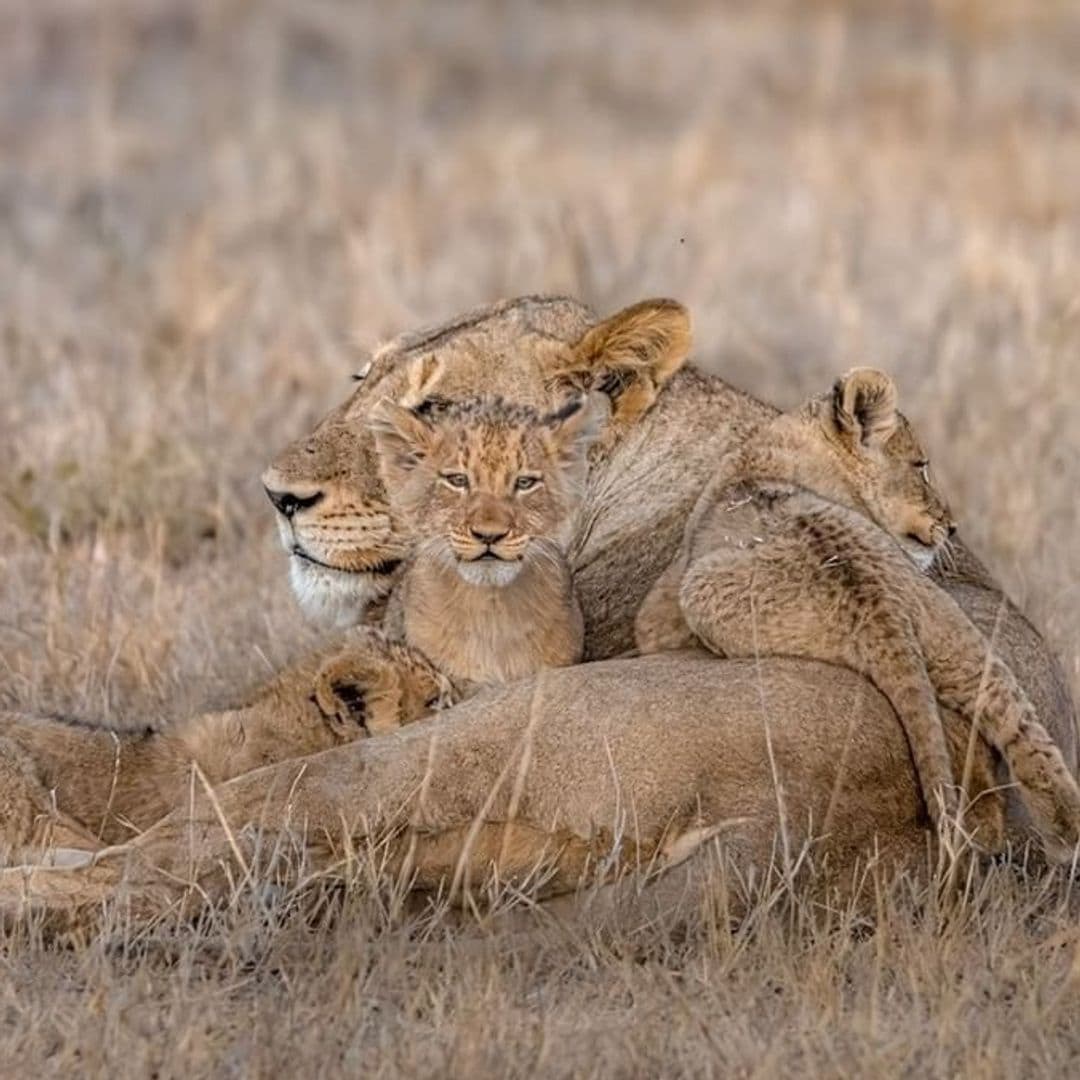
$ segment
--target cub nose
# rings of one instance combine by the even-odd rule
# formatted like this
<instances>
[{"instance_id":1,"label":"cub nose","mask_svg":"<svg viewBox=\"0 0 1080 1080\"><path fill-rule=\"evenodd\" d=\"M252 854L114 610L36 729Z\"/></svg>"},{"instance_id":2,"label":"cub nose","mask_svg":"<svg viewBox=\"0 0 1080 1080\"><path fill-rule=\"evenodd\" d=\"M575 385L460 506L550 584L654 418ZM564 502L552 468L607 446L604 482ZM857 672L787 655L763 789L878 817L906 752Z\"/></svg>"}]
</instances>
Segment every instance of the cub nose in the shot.
<instances>
[{"instance_id":1,"label":"cub nose","mask_svg":"<svg viewBox=\"0 0 1080 1080\"><path fill-rule=\"evenodd\" d=\"M471 526L470 531L473 538L479 542L489 545L493 545L497 543L508 535L509 530L495 526Z\"/></svg>"},{"instance_id":2,"label":"cub nose","mask_svg":"<svg viewBox=\"0 0 1080 1080\"><path fill-rule=\"evenodd\" d=\"M268 497L276 509L287 518L292 518L298 510L310 508L320 502L323 498L323 493L318 491L308 496L299 496L291 492L274 490L268 487L263 487Z\"/></svg>"},{"instance_id":3,"label":"cub nose","mask_svg":"<svg viewBox=\"0 0 1080 1080\"><path fill-rule=\"evenodd\" d=\"M950 520L947 525L947 529L948 537L951 538L956 534L957 530L957 524Z\"/></svg>"}]
</instances>

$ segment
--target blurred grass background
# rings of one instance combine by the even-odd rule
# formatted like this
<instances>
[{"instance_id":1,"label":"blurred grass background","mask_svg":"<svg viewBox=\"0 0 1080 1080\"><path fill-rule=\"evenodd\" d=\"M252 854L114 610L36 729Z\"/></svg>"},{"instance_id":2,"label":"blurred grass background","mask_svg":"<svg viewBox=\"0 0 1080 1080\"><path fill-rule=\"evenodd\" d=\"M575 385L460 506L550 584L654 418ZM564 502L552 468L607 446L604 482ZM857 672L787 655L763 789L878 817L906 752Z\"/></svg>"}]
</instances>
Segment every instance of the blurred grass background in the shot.
<instances>
[{"instance_id":1,"label":"blurred grass background","mask_svg":"<svg viewBox=\"0 0 1080 1080\"><path fill-rule=\"evenodd\" d=\"M349 391L348 375L379 338L499 297L534 291L569 291L605 311L649 294L675 295L694 311L698 360L755 394L790 405L854 362L893 370L972 544L1045 631L1080 688L1080 6L1051 0L677 3L377 3L142 0L5 0L0 14L0 707L68 709L122 723L166 719L266 675L313 638L293 608L257 475L272 454ZM1059 970L1005 921L1031 1021ZM1077 1036L1069 1043L1023 1042L998 1060L930 1055L928 1068L1060 1065ZM882 1029L855 1022L836 1054L810 1060L837 1074L882 1046ZM925 986L908 1003L894 1064L921 1060L915 1019ZM1021 1007L995 997L985 1026L956 1034L969 1050ZM968 938L944 977L959 979L987 939ZM826 1015L796 997L784 1021ZM800 1035L771 1059L795 1067ZM626 1002L608 1005L612 1024L636 1015ZM836 1020L862 999L839 991Z\"/></svg>"}]
</instances>

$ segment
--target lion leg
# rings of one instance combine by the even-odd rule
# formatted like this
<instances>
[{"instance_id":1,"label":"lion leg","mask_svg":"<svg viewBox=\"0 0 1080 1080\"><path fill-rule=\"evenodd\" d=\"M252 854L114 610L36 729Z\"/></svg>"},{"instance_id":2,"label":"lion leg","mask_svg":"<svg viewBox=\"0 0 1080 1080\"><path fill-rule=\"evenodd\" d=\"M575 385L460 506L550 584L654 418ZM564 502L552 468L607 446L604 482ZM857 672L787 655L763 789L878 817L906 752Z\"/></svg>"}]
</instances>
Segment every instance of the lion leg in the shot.
<instances>
[{"instance_id":1,"label":"lion leg","mask_svg":"<svg viewBox=\"0 0 1080 1080\"><path fill-rule=\"evenodd\" d=\"M642 655L688 648L698 643L688 627L679 604L679 592L684 566L683 558L677 557L666 569L657 580L643 602L635 619L635 636L637 648Z\"/></svg>"},{"instance_id":2,"label":"lion leg","mask_svg":"<svg viewBox=\"0 0 1080 1080\"><path fill-rule=\"evenodd\" d=\"M184 805L126 844L107 847L93 854L89 863L80 867L18 866L0 870L0 914L8 923L30 913L52 931L92 930L98 924L104 900L121 898L136 919L151 919L169 911L192 913L206 903L226 899L234 889L256 878L257 838L263 832L280 837L286 852L295 850L287 840L292 836L303 838L304 866L325 869L332 857L325 838L341 840L351 802L334 780L344 759L351 761L359 749L375 746L380 740L359 739L332 750L333 762L326 755L290 760L242 775L211 793L196 787ZM290 863L276 865L277 878L289 877ZM362 764L347 771L361 784L364 768Z\"/></svg>"},{"instance_id":3,"label":"lion leg","mask_svg":"<svg viewBox=\"0 0 1080 1080\"><path fill-rule=\"evenodd\" d=\"M866 675L881 689L896 710L907 737L931 818L939 827L959 821L960 803L954 779L937 696L910 621L894 613L879 610L874 617L868 618L862 631L852 643L850 666Z\"/></svg>"},{"instance_id":4,"label":"lion leg","mask_svg":"<svg viewBox=\"0 0 1080 1080\"><path fill-rule=\"evenodd\" d=\"M379 632L371 631L324 663L315 676L314 695L316 703L331 725L345 738L350 738L358 725L373 735L393 730L420 718L447 701L450 696L450 684L422 655L400 644L388 642Z\"/></svg>"},{"instance_id":5,"label":"lion leg","mask_svg":"<svg viewBox=\"0 0 1080 1080\"><path fill-rule=\"evenodd\" d=\"M744 661L670 652L636 660L578 665L477 694L443 714L379 739L360 739L325 752L246 773L207 794L198 786L174 813L124 846L105 849L86 868L0 871L0 916L17 919L29 909L50 925L93 927L108 899L119 896L136 919L172 910L186 914L266 879L285 884L321 871L345 876L369 843L376 845L379 865L433 887L480 881L491 875L515 888L532 889L534 865L546 869L556 890L573 889L583 872L631 862L662 867L718 834L741 867L794 866L805 844L832 853L830 880L858 888L860 858L872 850L889 865L921 865L925 856L922 806L905 741L888 701L849 669L794 660ZM853 733L851 707L857 699L859 732ZM761 724L764 707L773 723Z\"/></svg>"},{"instance_id":6,"label":"lion leg","mask_svg":"<svg viewBox=\"0 0 1080 1080\"><path fill-rule=\"evenodd\" d=\"M50 858L49 852L58 851L91 853L102 849L105 845L87 829L70 817L53 808L46 814L39 815L35 828L28 845L29 851L25 851L19 855L19 862L23 863L34 853Z\"/></svg>"},{"instance_id":7,"label":"lion leg","mask_svg":"<svg viewBox=\"0 0 1080 1080\"><path fill-rule=\"evenodd\" d=\"M962 808L962 825L982 851L997 853L1005 849L1008 837L1005 797L999 786L994 753L986 740L976 737L973 741L971 725L960 714L943 707L942 714L944 731L953 765L953 775L962 778L961 794L964 800Z\"/></svg>"},{"instance_id":8,"label":"lion leg","mask_svg":"<svg viewBox=\"0 0 1080 1080\"><path fill-rule=\"evenodd\" d=\"M694 561L684 576L679 599L689 628L713 651L728 657L787 655L843 664L870 678L891 702L904 728L931 819L940 827L956 820L959 804L937 699L911 625L877 596L863 595L855 605L841 601L836 586L810 558L801 566L796 560L804 549L773 541L750 548L720 549Z\"/></svg>"},{"instance_id":9,"label":"lion leg","mask_svg":"<svg viewBox=\"0 0 1080 1080\"><path fill-rule=\"evenodd\" d=\"M922 633L930 638L927 651L931 677L941 702L979 725L979 730L1004 758L1013 778L1018 782L1020 796L1052 862L1067 863L1072 860L1080 839L1080 788L1066 764L1060 750L1038 718L1033 705L1009 668L993 654L986 641L964 616L962 626L959 620L928 620Z\"/></svg>"}]
</instances>

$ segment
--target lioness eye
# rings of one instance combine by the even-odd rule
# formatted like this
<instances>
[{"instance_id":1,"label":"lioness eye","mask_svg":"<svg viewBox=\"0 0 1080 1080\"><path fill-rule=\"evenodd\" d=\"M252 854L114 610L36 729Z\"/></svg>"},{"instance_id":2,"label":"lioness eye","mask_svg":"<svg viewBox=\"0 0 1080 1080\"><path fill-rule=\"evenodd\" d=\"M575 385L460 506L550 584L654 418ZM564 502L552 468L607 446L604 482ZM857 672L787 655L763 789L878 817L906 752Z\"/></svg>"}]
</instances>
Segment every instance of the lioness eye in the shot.
<instances>
[{"instance_id":1,"label":"lioness eye","mask_svg":"<svg viewBox=\"0 0 1080 1080\"><path fill-rule=\"evenodd\" d=\"M515 490L522 492L530 491L536 487L541 482L538 477L526 475L521 475L516 478L515 483Z\"/></svg>"},{"instance_id":2,"label":"lioness eye","mask_svg":"<svg viewBox=\"0 0 1080 1080\"><path fill-rule=\"evenodd\" d=\"M460 490L466 490L469 486L468 476L462 473L452 472L441 474L441 477L446 484L452 488Z\"/></svg>"},{"instance_id":3,"label":"lioness eye","mask_svg":"<svg viewBox=\"0 0 1080 1080\"><path fill-rule=\"evenodd\" d=\"M912 463L914 468L915 468L919 471L924 482L929 483L929 462L926 460L920 460Z\"/></svg>"}]
</instances>

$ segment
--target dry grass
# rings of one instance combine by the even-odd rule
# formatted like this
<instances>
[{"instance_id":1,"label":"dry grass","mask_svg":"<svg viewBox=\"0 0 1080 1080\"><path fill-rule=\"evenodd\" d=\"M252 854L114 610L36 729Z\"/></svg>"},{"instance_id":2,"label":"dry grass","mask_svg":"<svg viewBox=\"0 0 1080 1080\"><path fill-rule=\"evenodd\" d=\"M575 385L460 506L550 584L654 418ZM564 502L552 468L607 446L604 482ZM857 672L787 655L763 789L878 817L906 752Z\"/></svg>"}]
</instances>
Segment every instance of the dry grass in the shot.
<instances>
[{"instance_id":1,"label":"dry grass","mask_svg":"<svg viewBox=\"0 0 1080 1080\"><path fill-rule=\"evenodd\" d=\"M674 294L694 309L700 357L749 390L789 404L855 360L892 368L931 447L972 542L1044 628L1080 689L1080 21L1074 7L1049 0L707 5L463 3L379 4L46 0L0 6L0 357L0 708L62 707L123 723L168 718L274 669L312 638L296 621L256 478L268 455L342 395L361 343L500 295L569 290L606 309L650 293ZM735 928L715 909L724 881L712 880L678 921L611 934L586 924L520 943L417 916L384 917L378 896L361 889L312 927L283 902L190 930L138 935L119 916L101 942L65 953L17 936L6 950L0 1053L19 1074L97 1074L637 1075L1066 1073L1079 1055L1077 906L1062 881L1027 882L995 869L950 916L903 883L882 890L869 920L847 909L813 916L800 895L770 894Z\"/></svg>"}]
</instances>

